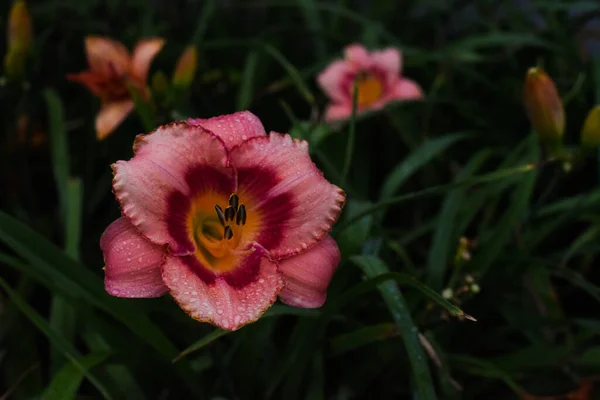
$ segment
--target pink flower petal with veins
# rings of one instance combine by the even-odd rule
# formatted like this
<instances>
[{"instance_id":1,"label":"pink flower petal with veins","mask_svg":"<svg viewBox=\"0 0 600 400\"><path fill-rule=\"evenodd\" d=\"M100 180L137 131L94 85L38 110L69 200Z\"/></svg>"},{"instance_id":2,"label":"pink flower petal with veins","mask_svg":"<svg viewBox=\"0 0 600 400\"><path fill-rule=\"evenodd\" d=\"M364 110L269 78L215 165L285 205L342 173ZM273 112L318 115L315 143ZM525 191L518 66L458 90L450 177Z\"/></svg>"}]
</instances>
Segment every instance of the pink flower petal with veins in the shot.
<instances>
[{"instance_id":1,"label":"pink flower petal with veins","mask_svg":"<svg viewBox=\"0 0 600 400\"><path fill-rule=\"evenodd\" d=\"M163 267L163 279L173 297L183 310L196 320L210 323L227 330L236 330L245 325L255 321L275 302L277 295L283 287L283 280L277 269L277 265L266 257L266 251L256 246L253 253L246 258L241 268L256 271L253 279L240 287L231 284L224 275L219 277L209 284L191 268L189 264L184 261L184 257L169 257Z\"/></svg>"},{"instance_id":2,"label":"pink flower petal with veins","mask_svg":"<svg viewBox=\"0 0 600 400\"><path fill-rule=\"evenodd\" d=\"M265 136L266 132L260 120L253 114L247 111L243 111L232 114L219 116L207 119L187 119L187 123L195 126L199 126L211 132L223 140L227 147L231 149L244 141L256 136Z\"/></svg>"},{"instance_id":3,"label":"pink flower petal with veins","mask_svg":"<svg viewBox=\"0 0 600 400\"><path fill-rule=\"evenodd\" d=\"M294 307L311 308L321 307L324 303L326 299L326 291L333 274L339 263L341 258L338 246L334 240L328 235L311 249L299 255L287 259L280 262L279 270L285 276L285 288L278 294L281 301Z\"/></svg>"},{"instance_id":4,"label":"pink flower petal with veins","mask_svg":"<svg viewBox=\"0 0 600 400\"><path fill-rule=\"evenodd\" d=\"M108 293L118 297L139 298L160 297L169 290L162 281L161 272L161 265L166 257L166 253L162 247L153 244L140 235L126 218L121 217L109 225L101 237L100 246L104 254L105 262L105 288Z\"/></svg>"},{"instance_id":5,"label":"pink flower petal with veins","mask_svg":"<svg viewBox=\"0 0 600 400\"><path fill-rule=\"evenodd\" d=\"M128 161L119 161L113 165L114 174L113 190L121 206L122 212L143 235L156 244L168 244L171 253L183 255L192 253L196 250L185 229L185 216L181 215L193 191L205 191L214 190L231 193L234 188L234 181L231 170L228 166L228 154L223 141L211 133L199 127L181 123L174 123L160 127L151 134L137 136L134 145L134 157Z\"/></svg>"},{"instance_id":6,"label":"pink flower petal with veins","mask_svg":"<svg viewBox=\"0 0 600 400\"><path fill-rule=\"evenodd\" d=\"M248 208L248 213L258 213L261 217L260 236L255 240L266 248L274 258L285 258L302 252L312 246L328 233L340 213L345 201L345 194L343 190L327 181L320 170L313 163L308 153L308 144L304 141L293 139L288 135L271 132L269 136L256 137L242 143L231 151L231 162L237 171L240 196L261 199Z\"/></svg>"}]
</instances>

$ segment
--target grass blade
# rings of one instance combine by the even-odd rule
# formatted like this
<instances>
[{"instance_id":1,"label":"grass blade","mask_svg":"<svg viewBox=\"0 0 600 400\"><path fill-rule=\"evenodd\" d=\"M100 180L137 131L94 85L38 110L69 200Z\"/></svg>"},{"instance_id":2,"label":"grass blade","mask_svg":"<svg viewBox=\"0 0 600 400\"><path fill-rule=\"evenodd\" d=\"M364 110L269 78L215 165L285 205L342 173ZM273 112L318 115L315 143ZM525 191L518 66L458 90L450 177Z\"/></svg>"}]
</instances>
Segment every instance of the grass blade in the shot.
<instances>
[{"instance_id":1,"label":"grass blade","mask_svg":"<svg viewBox=\"0 0 600 400\"><path fill-rule=\"evenodd\" d=\"M418 335L418 330L414 325L411 317L402 295L396 284L392 282L386 282L378 285L378 288L396 324L398 331L404 342L412 368L415 385L416 390L421 400L435 400L436 396L426 356L420 343ZM356 265L358 265L367 277L374 278L389 271L388 267L379 258L372 256L356 256L351 259Z\"/></svg>"},{"instance_id":2,"label":"grass blade","mask_svg":"<svg viewBox=\"0 0 600 400\"><path fill-rule=\"evenodd\" d=\"M102 279L66 255L59 249L42 236L17 220L0 211L0 241L10 247L24 259L28 261L31 268L35 269L34 275L40 275L56 283L62 290L64 296L76 301L83 301L100 308L120 321L139 337L169 359L177 353L177 349L162 332L144 313L137 309L129 302L109 296L105 293Z\"/></svg>"},{"instance_id":3,"label":"grass blade","mask_svg":"<svg viewBox=\"0 0 600 400\"><path fill-rule=\"evenodd\" d=\"M0 279L0 285L9 296L12 301L31 322L49 339L50 343L64 355L82 375L86 377L102 395L106 399L111 399L112 397L101 382L82 365L79 361L80 355L76 349L72 346L70 342L52 328L47 321L42 318L31 306L1 278Z\"/></svg>"},{"instance_id":4,"label":"grass blade","mask_svg":"<svg viewBox=\"0 0 600 400\"><path fill-rule=\"evenodd\" d=\"M453 134L433 139L426 142L412 152L390 172L383 185L380 196L380 199L389 198L395 194L404 182L420 168L427 164L442 152L454 144L460 141L470 137L470 135L464 134Z\"/></svg>"},{"instance_id":5,"label":"grass blade","mask_svg":"<svg viewBox=\"0 0 600 400\"><path fill-rule=\"evenodd\" d=\"M522 166L495 171L485 175L476 176L472 178L461 181L457 181L449 184L435 186L406 194L385 199L362 211L335 228L335 232L340 232L360 220L365 216L377 212L382 208L391 205L396 205L411 200L415 200L437 195L444 193L455 188L472 186L480 184L492 182L512 177L516 175L527 173L536 169L536 165L531 163Z\"/></svg>"},{"instance_id":6,"label":"grass blade","mask_svg":"<svg viewBox=\"0 0 600 400\"><path fill-rule=\"evenodd\" d=\"M67 400L76 398L76 393L83 380L84 375L80 369L73 364L67 364L55 375L42 396L42 400ZM111 353L101 352L99 353L91 353L78 359L79 364L88 371L106 360Z\"/></svg>"},{"instance_id":7,"label":"grass blade","mask_svg":"<svg viewBox=\"0 0 600 400\"><path fill-rule=\"evenodd\" d=\"M66 217L68 206L68 185L70 162L70 154L68 148L67 137L64 125L64 113L62 103L57 93L51 89L46 89L43 94L47 105L50 131L52 160L52 166L58 192L61 215Z\"/></svg>"},{"instance_id":8,"label":"grass blade","mask_svg":"<svg viewBox=\"0 0 600 400\"><path fill-rule=\"evenodd\" d=\"M436 227L428 257L427 268L428 272L427 277L427 281L430 286L437 290L441 290L444 276L447 267L452 245L456 243L455 238L456 228L456 219L466 199L466 188L462 187L450 191L445 200L436 222ZM457 175L455 181L462 181L469 178L489 157L490 152L485 150L478 153L474 156L470 160Z\"/></svg>"},{"instance_id":9,"label":"grass blade","mask_svg":"<svg viewBox=\"0 0 600 400\"><path fill-rule=\"evenodd\" d=\"M389 323L383 323L375 325L363 327L351 332L334 337L331 342L331 356L337 356L361 347L373 343L393 337L397 335L396 325Z\"/></svg>"},{"instance_id":10,"label":"grass blade","mask_svg":"<svg viewBox=\"0 0 600 400\"><path fill-rule=\"evenodd\" d=\"M257 70L260 53L254 49L247 56L241 79L239 93L238 91L237 106L237 110L244 110L248 108L252 102L254 86L253 86L255 74Z\"/></svg>"}]
</instances>

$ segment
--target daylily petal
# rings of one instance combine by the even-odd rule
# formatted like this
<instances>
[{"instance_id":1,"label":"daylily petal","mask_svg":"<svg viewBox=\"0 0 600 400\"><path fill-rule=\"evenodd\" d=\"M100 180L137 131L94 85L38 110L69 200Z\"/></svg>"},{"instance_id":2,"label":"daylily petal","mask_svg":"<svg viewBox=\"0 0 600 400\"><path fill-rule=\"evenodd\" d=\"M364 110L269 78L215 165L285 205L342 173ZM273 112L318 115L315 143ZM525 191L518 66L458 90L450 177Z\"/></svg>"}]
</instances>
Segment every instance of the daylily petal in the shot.
<instances>
[{"instance_id":1,"label":"daylily petal","mask_svg":"<svg viewBox=\"0 0 600 400\"><path fill-rule=\"evenodd\" d=\"M354 44L347 46L344 50L345 59L349 61L357 67L361 69L367 69L371 67L372 63L371 57L365 47L359 44Z\"/></svg>"},{"instance_id":2,"label":"daylily petal","mask_svg":"<svg viewBox=\"0 0 600 400\"><path fill-rule=\"evenodd\" d=\"M130 100L122 100L124 101L108 102L102 105L97 115L95 124L96 128L96 135L98 140L103 140L113 132L119 124L120 125L127 116L134 108L134 103Z\"/></svg>"},{"instance_id":3,"label":"daylily petal","mask_svg":"<svg viewBox=\"0 0 600 400\"><path fill-rule=\"evenodd\" d=\"M373 67L385 72L392 76L397 77L400 72L401 68L401 56L400 52L396 49L392 48L371 52L371 60L372 58Z\"/></svg>"},{"instance_id":4,"label":"daylily petal","mask_svg":"<svg viewBox=\"0 0 600 400\"><path fill-rule=\"evenodd\" d=\"M242 274L246 273L250 274L250 279L245 279L242 275L243 284L239 284L238 278L231 278L224 274L209 280L197 269L193 268L193 263L186 262L186 257L169 257L163 267L163 280L170 289L170 293L184 311L197 320L211 323L223 329L230 330L236 330L249 323L256 321L274 302L278 294L283 287L283 280L277 269L276 263L266 258L266 250L255 247L255 251L245 258L244 265L239 267Z\"/></svg>"},{"instance_id":5,"label":"daylily petal","mask_svg":"<svg viewBox=\"0 0 600 400\"><path fill-rule=\"evenodd\" d=\"M394 86L391 90L388 99L391 100L418 100L423 98L423 94L422 90L419 85L415 82L411 80L403 78L396 82Z\"/></svg>"},{"instance_id":6,"label":"daylily petal","mask_svg":"<svg viewBox=\"0 0 600 400\"><path fill-rule=\"evenodd\" d=\"M67 74L66 78L71 81L79 83L86 87L90 92L99 97L100 97L106 93L105 86L106 81L105 77L97 73L90 71L79 72L81 73Z\"/></svg>"},{"instance_id":7,"label":"daylily petal","mask_svg":"<svg viewBox=\"0 0 600 400\"><path fill-rule=\"evenodd\" d=\"M126 47L122 44L114 40L108 38L96 36L88 36L85 40L85 44L88 62L91 70L106 76L113 74L121 76L128 72L131 60L130 55Z\"/></svg>"},{"instance_id":8,"label":"daylily petal","mask_svg":"<svg viewBox=\"0 0 600 400\"><path fill-rule=\"evenodd\" d=\"M241 143L253 137L267 135L260 120L253 113L246 111L241 111L233 114L223 115L207 119L188 119L186 122L192 125L201 127L206 130L210 131L223 140L228 148L231 149Z\"/></svg>"},{"instance_id":9,"label":"daylily petal","mask_svg":"<svg viewBox=\"0 0 600 400\"><path fill-rule=\"evenodd\" d=\"M347 119L351 117L352 113L352 104L332 104L327 107L325 113L325 121L333 121Z\"/></svg>"},{"instance_id":10,"label":"daylily petal","mask_svg":"<svg viewBox=\"0 0 600 400\"><path fill-rule=\"evenodd\" d=\"M134 145L134 157L128 161L119 161L113 164L114 175L113 189L123 213L143 235L156 244L168 244L170 253L180 255L192 254L196 249L187 229L187 218L191 202L197 193L214 192L231 194L234 188L234 181L228 163L227 150L222 140L201 128L179 122L163 126L149 134L137 136Z\"/></svg>"},{"instance_id":11,"label":"daylily petal","mask_svg":"<svg viewBox=\"0 0 600 400\"><path fill-rule=\"evenodd\" d=\"M327 233L338 216L345 201L345 194L340 188L328 182L312 161L308 153L308 144L304 141L293 139L288 135L271 132L268 136L254 138L242 143L231 151L231 163L238 172L238 193L241 199L246 199L247 214L259 216L248 220L247 228L259 232L255 240L269 251L276 259L288 257L308 249Z\"/></svg>"},{"instance_id":12,"label":"daylily petal","mask_svg":"<svg viewBox=\"0 0 600 400\"><path fill-rule=\"evenodd\" d=\"M356 69L354 65L347 61L338 60L329 65L317 78L317 82L325 93L332 101L342 103L347 103L352 101L349 91L347 90L348 86L347 81L352 79L352 76L356 73Z\"/></svg>"},{"instance_id":13,"label":"daylily petal","mask_svg":"<svg viewBox=\"0 0 600 400\"><path fill-rule=\"evenodd\" d=\"M341 258L339 249L335 241L328 234L322 240L309 250L296 256L280 261L279 270L284 276L285 280L285 286L279 295L280 300L286 304L296 307L307 308L314 308L321 307L324 303L326 299L326 291L335 270L339 263Z\"/></svg>"},{"instance_id":14,"label":"daylily petal","mask_svg":"<svg viewBox=\"0 0 600 400\"><path fill-rule=\"evenodd\" d=\"M133 225L125 218L121 217L109 225L100 239L100 247L104 254L105 264L105 288L108 293L114 296L132 298L141 298L160 297L169 290L163 283L161 275L161 265L167 255L164 249L153 244L140 235Z\"/></svg>"},{"instance_id":15,"label":"daylily petal","mask_svg":"<svg viewBox=\"0 0 600 400\"><path fill-rule=\"evenodd\" d=\"M146 82L148 74L152 61L164 46L165 40L158 38L150 38L138 42L133 52L131 70L132 75L141 82Z\"/></svg>"}]
</instances>

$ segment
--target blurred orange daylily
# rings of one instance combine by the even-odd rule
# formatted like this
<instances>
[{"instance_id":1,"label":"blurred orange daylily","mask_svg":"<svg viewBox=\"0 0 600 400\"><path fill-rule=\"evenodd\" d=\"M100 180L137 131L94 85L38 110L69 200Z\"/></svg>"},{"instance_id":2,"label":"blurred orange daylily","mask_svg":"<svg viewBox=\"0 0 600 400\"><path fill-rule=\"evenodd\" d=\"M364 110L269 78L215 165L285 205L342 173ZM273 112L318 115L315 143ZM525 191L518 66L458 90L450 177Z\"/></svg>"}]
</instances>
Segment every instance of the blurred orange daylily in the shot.
<instances>
[{"instance_id":1,"label":"blurred orange daylily","mask_svg":"<svg viewBox=\"0 0 600 400\"><path fill-rule=\"evenodd\" d=\"M79 73L66 75L68 79L81 83L101 99L101 108L96 118L96 133L99 140L106 138L126 117L134 109L134 103L131 97L130 88L137 91L142 98L146 98L150 95L146 83L151 62L162 48L165 41L160 38L150 38L138 41L131 55L123 44L109 38L94 36L88 36L85 40L86 53L90 70Z\"/></svg>"}]
</instances>

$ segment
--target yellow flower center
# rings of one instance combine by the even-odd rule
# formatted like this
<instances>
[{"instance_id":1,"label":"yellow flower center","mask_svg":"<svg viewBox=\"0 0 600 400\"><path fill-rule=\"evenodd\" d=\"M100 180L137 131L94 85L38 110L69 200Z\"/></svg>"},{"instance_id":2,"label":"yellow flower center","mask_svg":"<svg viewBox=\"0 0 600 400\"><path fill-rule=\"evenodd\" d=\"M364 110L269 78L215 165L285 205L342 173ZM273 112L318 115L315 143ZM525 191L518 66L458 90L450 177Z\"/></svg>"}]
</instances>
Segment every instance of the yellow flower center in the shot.
<instances>
[{"instance_id":1,"label":"yellow flower center","mask_svg":"<svg viewBox=\"0 0 600 400\"><path fill-rule=\"evenodd\" d=\"M241 203L236 192L230 195L226 206L221 206L223 202L223 196L216 193L209 193L198 197L193 203L188 218L188 229L192 234L197 250L195 255L205 267L215 272L227 272L235 269L240 256L246 254L248 241L242 242L242 237L248 224L246 238L253 239L257 232L257 221L249 220L245 204Z\"/></svg>"},{"instance_id":2,"label":"yellow flower center","mask_svg":"<svg viewBox=\"0 0 600 400\"><path fill-rule=\"evenodd\" d=\"M383 90L382 82L373 74L366 72L360 72L355 78L355 83L356 83L358 92L357 97L357 105L359 108L371 105L381 98Z\"/></svg>"}]
</instances>

